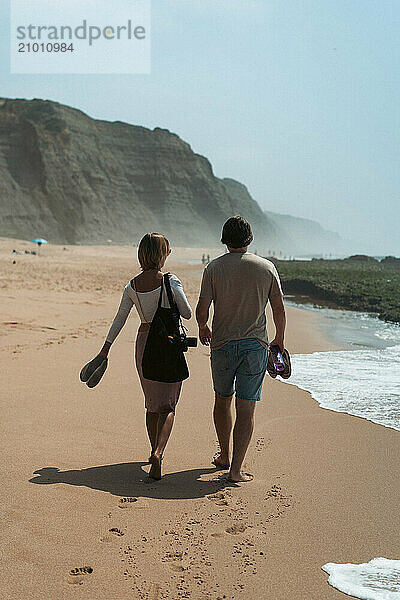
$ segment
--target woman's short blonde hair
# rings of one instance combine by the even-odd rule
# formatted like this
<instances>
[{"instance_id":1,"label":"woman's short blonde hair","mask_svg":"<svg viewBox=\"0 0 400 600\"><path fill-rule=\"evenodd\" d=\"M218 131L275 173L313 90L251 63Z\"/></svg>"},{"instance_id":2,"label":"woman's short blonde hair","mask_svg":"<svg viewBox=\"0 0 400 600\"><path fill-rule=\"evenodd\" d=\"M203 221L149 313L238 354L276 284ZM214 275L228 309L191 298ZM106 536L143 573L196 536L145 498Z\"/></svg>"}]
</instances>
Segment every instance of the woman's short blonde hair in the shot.
<instances>
[{"instance_id":1,"label":"woman's short blonde hair","mask_svg":"<svg viewBox=\"0 0 400 600\"><path fill-rule=\"evenodd\" d=\"M168 239L160 233L148 233L140 241L138 249L138 260L143 271L157 269L159 269L162 261L164 259L170 254L170 247Z\"/></svg>"}]
</instances>

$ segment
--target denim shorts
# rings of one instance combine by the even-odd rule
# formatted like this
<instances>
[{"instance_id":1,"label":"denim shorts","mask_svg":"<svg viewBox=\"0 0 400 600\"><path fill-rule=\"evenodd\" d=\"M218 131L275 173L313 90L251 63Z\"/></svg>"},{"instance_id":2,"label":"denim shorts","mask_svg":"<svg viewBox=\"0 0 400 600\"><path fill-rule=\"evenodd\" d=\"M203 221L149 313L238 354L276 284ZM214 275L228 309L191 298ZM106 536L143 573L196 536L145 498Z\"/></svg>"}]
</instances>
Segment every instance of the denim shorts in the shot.
<instances>
[{"instance_id":1,"label":"denim shorts","mask_svg":"<svg viewBox=\"0 0 400 600\"><path fill-rule=\"evenodd\" d=\"M256 339L251 338L249 339L232 340L220 348L211 350L211 363L214 391L221 396L228 397L232 395L236 392L236 397L243 400L249 400L256 401L260 400L261 390L263 381L266 371L268 356L268 350Z\"/></svg>"}]
</instances>

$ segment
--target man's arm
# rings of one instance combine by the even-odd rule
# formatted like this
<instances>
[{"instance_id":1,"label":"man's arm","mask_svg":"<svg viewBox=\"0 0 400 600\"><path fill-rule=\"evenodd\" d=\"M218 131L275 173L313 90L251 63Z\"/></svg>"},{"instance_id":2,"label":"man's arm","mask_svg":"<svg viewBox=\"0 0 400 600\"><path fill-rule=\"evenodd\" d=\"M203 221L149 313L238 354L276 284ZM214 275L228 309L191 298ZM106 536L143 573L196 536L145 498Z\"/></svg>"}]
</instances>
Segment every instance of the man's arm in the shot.
<instances>
[{"instance_id":1,"label":"man's arm","mask_svg":"<svg viewBox=\"0 0 400 600\"><path fill-rule=\"evenodd\" d=\"M202 344L207 346L210 345L211 339L211 331L207 324L209 317L209 309L211 304L211 300L207 298L200 297L196 309L196 319L198 324L199 330L199 337Z\"/></svg>"},{"instance_id":2,"label":"man's arm","mask_svg":"<svg viewBox=\"0 0 400 600\"><path fill-rule=\"evenodd\" d=\"M269 298L272 310L273 318L275 326L275 337L271 344L272 345L277 345L280 349L282 353L284 349L284 338L286 323L286 318L285 309L282 296L280 295L275 295Z\"/></svg>"}]
</instances>

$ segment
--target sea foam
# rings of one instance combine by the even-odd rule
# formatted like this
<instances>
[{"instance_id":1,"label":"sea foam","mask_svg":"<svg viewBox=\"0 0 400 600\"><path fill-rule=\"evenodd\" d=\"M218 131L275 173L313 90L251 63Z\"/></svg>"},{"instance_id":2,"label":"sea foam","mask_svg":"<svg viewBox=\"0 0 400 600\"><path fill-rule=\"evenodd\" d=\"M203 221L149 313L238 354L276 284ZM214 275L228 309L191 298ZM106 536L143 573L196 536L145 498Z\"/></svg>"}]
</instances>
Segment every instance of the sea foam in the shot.
<instances>
[{"instance_id":1,"label":"sea foam","mask_svg":"<svg viewBox=\"0 0 400 600\"><path fill-rule=\"evenodd\" d=\"M317 400L322 408L354 415L400 431L400 345L381 349L370 349L350 351L321 352L303 355L293 355L292 360L292 377L287 382L310 392L313 398Z\"/></svg>"},{"instance_id":2,"label":"sea foam","mask_svg":"<svg viewBox=\"0 0 400 600\"><path fill-rule=\"evenodd\" d=\"M345 564L327 563L321 568L329 574L328 581L330 585L342 592L362 600L400 600L400 560L392 560L380 557L372 559L369 563L355 564L349 563Z\"/></svg>"},{"instance_id":3,"label":"sea foam","mask_svg":"<svg viewBox=\"0 0 400 600\"><path fill-rule=\"evenodd\" d=\"M312 396L323 408L355 415L393 429L400 430L400 326L393 324L385 323L367 314L325 310L324 314L329 316L330 327L345 333L347 339L358 340L350 346L358 349L292 355L292 376L287 382L310 392Z\"/></svg>"}]
</instances>

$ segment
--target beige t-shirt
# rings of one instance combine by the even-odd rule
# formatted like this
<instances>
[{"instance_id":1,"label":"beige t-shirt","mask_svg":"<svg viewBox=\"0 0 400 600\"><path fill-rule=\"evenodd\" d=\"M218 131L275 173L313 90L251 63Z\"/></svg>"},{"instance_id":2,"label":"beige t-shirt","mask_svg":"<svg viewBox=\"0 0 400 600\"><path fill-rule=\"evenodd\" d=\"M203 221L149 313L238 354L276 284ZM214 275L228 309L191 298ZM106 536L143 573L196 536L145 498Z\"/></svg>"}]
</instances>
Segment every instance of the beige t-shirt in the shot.
<instances>
[{"instance_id":1,"label":"beige t-shirt","mask_svg":"<svg viewBox=\"0 0 400 600\"><path fill-rule=\"evenodd\" d=\"M232 340L252 338L258 339L265 346L269 345L266 327L266 315L265 311L269 298L282 294L279 276L273 263L256 255L247 253L227 253L213 260L205 267L201 286L200 297L212 300L214 304L214 314L212 324L212 331L211 348L217 349Z\"/></svg>"}]
</instances>

